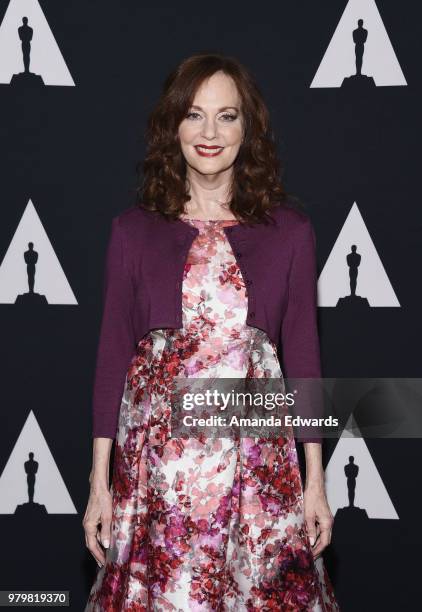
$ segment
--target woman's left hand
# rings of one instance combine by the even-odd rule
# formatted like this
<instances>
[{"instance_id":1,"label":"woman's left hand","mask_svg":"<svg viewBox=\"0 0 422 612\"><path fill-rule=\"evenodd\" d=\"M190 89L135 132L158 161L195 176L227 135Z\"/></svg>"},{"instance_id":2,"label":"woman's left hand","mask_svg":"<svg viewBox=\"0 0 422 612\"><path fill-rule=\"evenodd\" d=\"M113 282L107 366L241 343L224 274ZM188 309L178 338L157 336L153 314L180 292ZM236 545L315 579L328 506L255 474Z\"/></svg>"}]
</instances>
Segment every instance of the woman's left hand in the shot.
<instances>
[{"instance_id":1,"label":"woman's left hand","mask_svg":"<svg viewBox=\"0 0 422 612\"><path fill-rule=\"evenodd\" d=\"M321 484L310 484L305 487L304 494L304 516L311 545L314 558L319 557L321 553L331 541L332 527L334 519L328 504L324 486Z\"/></svg>"}]
</instances>

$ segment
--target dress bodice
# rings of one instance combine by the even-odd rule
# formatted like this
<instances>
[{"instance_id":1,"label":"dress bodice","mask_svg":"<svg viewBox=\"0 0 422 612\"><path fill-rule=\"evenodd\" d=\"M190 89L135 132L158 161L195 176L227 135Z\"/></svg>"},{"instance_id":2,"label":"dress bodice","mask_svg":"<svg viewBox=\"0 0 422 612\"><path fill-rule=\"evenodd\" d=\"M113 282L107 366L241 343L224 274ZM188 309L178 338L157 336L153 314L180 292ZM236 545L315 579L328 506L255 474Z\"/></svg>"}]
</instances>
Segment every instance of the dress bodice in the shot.
<instances>
[{"instance_id":1,"label":"dress bodice","mask_svg":"<svg viewBox=\"0 0 422 612\"><path fill-rule=\"evenodd\" d=\"M182 375L192 377L239 377L247 375L249 367L254 367L254 376L280 377L281 373L277 355L277 350L264 331L246 324L248 297L246 285L231 247L223 228L238 223L237 219L217 220L188 219L183 221L198 228L199 232L192 243L184 266L182 297L182 327L177 329L153 330L150 334L156 343L179 348L178 362L184 371Z\"/></svg>"}]
</instances>

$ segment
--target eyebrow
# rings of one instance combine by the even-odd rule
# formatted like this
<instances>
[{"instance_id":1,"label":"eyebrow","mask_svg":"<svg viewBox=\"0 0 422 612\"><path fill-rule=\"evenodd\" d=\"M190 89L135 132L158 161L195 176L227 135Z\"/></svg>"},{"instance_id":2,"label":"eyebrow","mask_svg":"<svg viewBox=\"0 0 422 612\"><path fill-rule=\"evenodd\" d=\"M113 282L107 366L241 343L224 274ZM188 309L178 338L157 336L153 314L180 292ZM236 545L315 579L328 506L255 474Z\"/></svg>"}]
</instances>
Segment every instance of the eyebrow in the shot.
<instances>
[{"instance_id":1,"label":"eyebrow","mask_svg":"<svg viewBox=\"0 0 422 612\"><path fill-rule=\"evenodd\" d=\"M225 110L232 109L238 112L239 112L239 109L237 107L233 106L227 106L219 108L217 112L220 112ZM191 108L200 109L198 110L203 110L202 107L196 105L192 105Z\"/></svg>"}]
</instances>

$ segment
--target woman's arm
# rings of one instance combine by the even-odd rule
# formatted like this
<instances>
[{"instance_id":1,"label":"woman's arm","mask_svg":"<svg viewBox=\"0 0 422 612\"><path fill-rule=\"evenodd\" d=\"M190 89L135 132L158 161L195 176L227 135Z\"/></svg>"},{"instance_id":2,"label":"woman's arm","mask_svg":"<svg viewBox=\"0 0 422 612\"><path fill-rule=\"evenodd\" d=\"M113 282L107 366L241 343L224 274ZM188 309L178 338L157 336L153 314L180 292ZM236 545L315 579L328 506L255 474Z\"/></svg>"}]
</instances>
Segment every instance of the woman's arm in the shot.
<instances>
[{"instance_id":1,"label":"woman's arm","mask_svg":"<svg viewBox=\"0 0 422 612\"><path fill-rule=\"evenodd\" d=\"M320 417L323 404L318 381L321 377L320 345L317 324L317 284L316 241L315 232L308 216L300 224L294 239L294 250L289 279L288 303L282 324L282 346L284 371L286 378L309 379L310 383L303 382L299 416ZM306 463L306 479L304 491L304 512L307 529L314 557L317 557L330 542L333 519L326 496L322 458L322 439L318 430L310 430L310 435L305 434L299 430L298 440L304 443ZM310 379L316 379L314 385Z\"/></svg>"},{"instance_id":2,"label":"woman's arm","mask_svg":"<svg viewBox=\"0 0 422 612\"><path fill-rule=\"evenodd\" d=\"M113 440L109 438L102 438L98 437L93 439L93 445L92 468L89 477L91 488L102 489L108 489L109 485L109 468L111 449Z\"/></svg>"},{"instance_id":3,"label":"woman's arm","mask_svg":"<svg viewBox=\"0 0 422 612\"><path fill-rule=\"evenodd\" d=\"M298 399L299 413L294 415L309 418L322 416L321 411L323 405L319 394L321 374L320 346L317 323L317 285L316 242L315 233L309 217L300 217L292 237L293 243L293 252L291 265L289 273L287 307L283 317L281 329L281 339L284 375L288 379L296 379L299 388ZM299 428L298 441L303 442L322 443L320 432L315 427ZM313 456L313 465L309 467L312 476L319 471L314 464L318 461L318 456Z\"/></svg>"},{"instance_id":4,"label":"woman's arm","mask_svg":"<svg viewBox=\"0 0 422 612\"><path fill-rule=\"evenodd\" d=\"M306 460L306 478L304 494L304 514L313 554L315 558L319 556L324 548L330 543L334 518L331 512L326 495L324 475L324 471L322 465L322 452L321 443L304 443L304 447Z\"/></svg>"},{"instance_id":5,"label":"woman's arm","mask_svg":"<svg viewBox=\"0 0 422 612\"><path fill-rule=\"evenodd\" d=\"M108 548L110 543L112 512L112 501L111 494L109 490L109 466L111 449L113 441L111 438L103 438L99 437L94 439L93 446L92 468L89 476L90 488L89 498L85 514L82 523L84 528L86 545L96 560L100 567L105 563L105 554L99 543L101 543L104 548Z\"/></svg>"},{"instance_id":6,"label":"woman's arm","mask_svg":"<svg viewBox=\"0 0 422 612\"><path fill-rule=\"evenodd\" d=\"M109 488L109 476L111 447L117 431L117 423L127 369L136 344L134 334L132 317L134 302L134 289L125 256L125 244L119 217L115 217L112 221L103 279L103 310L97 354L94 383L92 415L93 429L93 444L92 467L89 477L90 493L87 507L83 522L86 544L99 565L105 563L105 556L100 542L106 549L109 545L111 533L112 500Z\"/></svg>"},{"instance_id":7,"label":"woman's arm","mask_svg":"<svg viewBox=\"0 0 422 612\"><path fill-rule=\"evenodd\" d=\"M92 400L93 432L93 438L109 438L114 439L117 431L118 418L124 387L125 378L131 358L136 348L136 342L133 321L133 316L135 304L135 288L129 269L126 240L127 240L119 216L113 218L106 256L103 285L103 309L97 353Z\"/></svg>"},{"instance_id":8,"label":"woman's arm","mask_svg":"<svg viewBox=\"0 0 422 612\"><path fill-rule=\"evenodd\" d=\"M324 473L322 463L322 448L321 443L305 442L304 447L306 463L306 475L305 488L313 487L320 488L324 488Z\"/></svg>"}]
</instances>

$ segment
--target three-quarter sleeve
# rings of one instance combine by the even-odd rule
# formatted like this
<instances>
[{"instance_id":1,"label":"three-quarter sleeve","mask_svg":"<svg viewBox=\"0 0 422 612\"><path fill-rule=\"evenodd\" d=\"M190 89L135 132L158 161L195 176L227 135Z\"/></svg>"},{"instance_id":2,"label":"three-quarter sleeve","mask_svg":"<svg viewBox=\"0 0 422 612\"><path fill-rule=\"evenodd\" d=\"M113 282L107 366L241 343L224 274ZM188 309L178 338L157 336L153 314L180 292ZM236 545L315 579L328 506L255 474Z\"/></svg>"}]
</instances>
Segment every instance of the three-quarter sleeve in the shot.
<instances>
[{"instance_id":1,"label":"three-quarter sleeve","mask_svg":"<svg viewBox=\"0 0 422 612\"><path fill-rule=\"evenodd\" d=\"M314 230L310 220L307 216L300 224L293 238L293 254L289 276L287 307L282 321L281 338L284 373L286 378L321 379L321 371L320 348L317 324L317 278L316 255L316 239ZM301 400L298 404L300 415L308 418L321 417L321 398L317 393L313 395L319 384L309 380L301 382L300 387L303 392ZM317 429L310 428L306 431L316 431L315 435L299 435L298 440L302 442L316 442L321 443L322 439Z\"/></svg>"},{"instance_id":2,"label":"three-quarter sleeve","mask_svg":"<svg viewBox=\"0 0 422 612\"><path fill-rule=\"evenodd\" d=\"M127 370L136 345L133 322L134 289L125 258L124 240L119 218L115 217L112 221L106 257L103 279L103 309L97 353L94 379L92 417L93 431L92 438L103 437L114 439L117 432L118 417L123 393Z\"/></svg>"}]
</instances>

